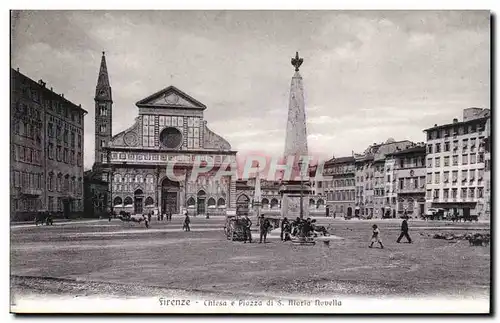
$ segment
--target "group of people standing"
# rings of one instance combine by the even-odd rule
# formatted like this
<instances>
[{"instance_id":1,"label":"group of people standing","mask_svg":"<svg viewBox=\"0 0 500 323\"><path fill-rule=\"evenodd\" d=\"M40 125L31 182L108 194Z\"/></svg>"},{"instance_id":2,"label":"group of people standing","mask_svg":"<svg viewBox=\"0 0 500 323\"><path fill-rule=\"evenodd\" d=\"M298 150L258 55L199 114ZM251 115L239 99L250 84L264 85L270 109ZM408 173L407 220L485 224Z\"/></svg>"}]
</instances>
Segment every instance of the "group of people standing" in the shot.
<instances>
[{"instance_id":1,"label":"group of people standing","mask_svg":"<svg viewBox=\"0 0 500 323\"><path fill-rule=\"evenodd\" d=\"M261 242L267 243L267 235L272 226L271 225L270 221L263 216L265 215L261 215L258 219L258 223L260 231L260 236L259 243L263 243ZM244 242L245 244L247 241L252 244L252 234L251 232L252 222L247 214L240 220L243 224L243 228Z\"/></svg>"}]
</instances>

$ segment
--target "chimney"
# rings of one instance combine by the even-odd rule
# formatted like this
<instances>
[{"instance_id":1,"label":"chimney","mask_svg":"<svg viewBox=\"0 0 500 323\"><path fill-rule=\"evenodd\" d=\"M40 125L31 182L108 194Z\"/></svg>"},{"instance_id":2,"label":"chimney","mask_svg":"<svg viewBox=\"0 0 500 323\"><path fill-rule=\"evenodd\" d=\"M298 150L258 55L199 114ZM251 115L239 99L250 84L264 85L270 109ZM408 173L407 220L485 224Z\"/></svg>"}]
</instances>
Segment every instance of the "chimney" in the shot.
<instances>
[{"instance_id":1,"label":"chimney","mask_svg":"<svg viewBox=\"0 0 500 323\"><path fill-rule=\"evenodd\" d=\"M64 98L64 93L61 94L62 98Z\"/></svg>"},{"instance_id":2,"label":"chimney","mask_svg":"<svg viewBox=\"0 0 500 323\"><path fill-rule=\"evenodd\" d=\"M437 124L435 124L434 127L437 127Z\"/></svg>"},{"instance_id":3,"label":"chimney","mask_svg":"<svg viewBox=\"0 0 500 323\"><path fill-rule=\"evenodd\" d=\"M454 118L453 121L453 123L458 123L458 119L456 118Z\"/></svg>"},{"instance_id":4,"label":"chimney","mask_svg":"<svg viewBox=\"0 0 500 323\"><path fill-rule=\"evenodd\" d=\"M53 87L51 87L50 90L53 91Z\"/></svg>"},{"instance_id":5,"label":"chimney","mask_svg":"<svg viewBox=\"0 0 500 323\"><path fill-rule=\"evenodd\" d=\"M45 88L46 83L41 79L37 82L41 85L41 86Z\"/></svg>"},{"instance_id":6,"label":"chimney","mask_svg":"<svg viewBox=\"0 0 500 323\"><path fill-rule=\"evenodd\" d=\"M17 69L17 72L19 72L19 66Z\"/></svg>"}]
</instances>

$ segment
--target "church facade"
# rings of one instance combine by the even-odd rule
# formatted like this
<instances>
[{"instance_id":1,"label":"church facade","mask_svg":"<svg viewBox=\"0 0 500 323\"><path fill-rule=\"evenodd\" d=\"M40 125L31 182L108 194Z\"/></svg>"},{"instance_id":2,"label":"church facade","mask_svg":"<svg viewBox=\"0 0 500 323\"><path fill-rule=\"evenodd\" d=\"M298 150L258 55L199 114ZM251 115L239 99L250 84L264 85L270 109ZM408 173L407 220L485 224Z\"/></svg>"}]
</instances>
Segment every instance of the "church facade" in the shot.
<instances>
[{"instance_id":1,"label":"church facade","mask_svg":"<svg viewBox=\"0 0 500 323\"><path fill-rule=\"evenodd\" d=\"M138 114L133 124L125 130L112 136L112 121L113 109L112 91L110 86L105 57L103 53L95 95L95 160L94 169L102 173L103 179L109 183L110 197L110 207L116 212L124 211L134 214L147 213L154 210L178 214L186 210L191 214L225 215L230 211L236 209L236 179L231 175L215 176L220 167L228 171L227 165L232 165L236 160L236 153L225 139L209 129L204 118L205 105L174 86L167 87L137 102ZM192 176L194 167L205 162L215 165L210 171ZM175 164L174 171L176 178L167 175L167 166Z\"/></svg>"}]
</instances>

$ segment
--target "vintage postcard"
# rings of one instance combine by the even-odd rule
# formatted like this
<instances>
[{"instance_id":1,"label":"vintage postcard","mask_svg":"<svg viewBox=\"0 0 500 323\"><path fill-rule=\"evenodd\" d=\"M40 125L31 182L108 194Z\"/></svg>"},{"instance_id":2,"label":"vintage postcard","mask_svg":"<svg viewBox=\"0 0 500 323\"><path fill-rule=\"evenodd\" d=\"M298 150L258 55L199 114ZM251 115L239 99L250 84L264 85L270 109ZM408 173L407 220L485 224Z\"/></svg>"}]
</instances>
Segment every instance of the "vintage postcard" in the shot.
<instances>
[{"instance_id":1,"label":"vintage postcard","mask_svg":"<svg viewBox=\"0 0 500 323\"><path fill-rule=\"evenodd\" d=\"M491 273L491 81L491 13L485 10L383 11L299 10L291 11L157 10L153 11L11 10L10 129L10 309L11 313L332 313L490 313Z\"/></svg>"}]
</instances>

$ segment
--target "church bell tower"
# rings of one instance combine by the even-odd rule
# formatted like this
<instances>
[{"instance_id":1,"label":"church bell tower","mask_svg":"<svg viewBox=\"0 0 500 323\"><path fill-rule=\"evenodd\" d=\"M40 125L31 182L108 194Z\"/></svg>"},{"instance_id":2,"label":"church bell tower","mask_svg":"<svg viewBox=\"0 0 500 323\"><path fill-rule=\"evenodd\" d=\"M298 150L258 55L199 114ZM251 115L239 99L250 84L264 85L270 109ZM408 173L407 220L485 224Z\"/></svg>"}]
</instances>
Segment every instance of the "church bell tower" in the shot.
<instances>
[{"instance_id":1,"label":"church bell tower","mask_svg":"<svg viewBox=\"0 0 500 323\"><path fill-rule=\"evenodd\" d=\"M95 165L100 165L107 162L107 157L104 148L110 142L112 135L112 91L110 86L105 56L105 51L102 54L101 62L94 99L95 103Z\"/></svg>"}]
</instances>

